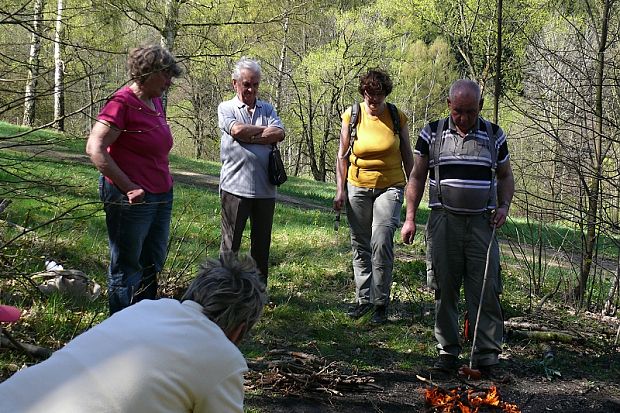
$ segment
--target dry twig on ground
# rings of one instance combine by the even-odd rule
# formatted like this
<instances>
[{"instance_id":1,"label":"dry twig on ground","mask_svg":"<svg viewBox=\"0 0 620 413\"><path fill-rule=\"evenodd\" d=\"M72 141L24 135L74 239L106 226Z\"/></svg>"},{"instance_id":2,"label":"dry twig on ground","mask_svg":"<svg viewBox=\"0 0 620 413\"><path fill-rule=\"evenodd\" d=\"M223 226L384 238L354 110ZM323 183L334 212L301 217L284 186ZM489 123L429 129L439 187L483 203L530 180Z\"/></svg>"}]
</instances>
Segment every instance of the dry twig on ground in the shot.
<instances>
[{"instance_id":1,"label":"dry twig on ground","mask_svg":"<svg viewBox=\"0 0 620 413\"><path fill-rule=\"evenodd\" d=\"M303 394L309 392L324 392L335 395L342 395L346 392L358 392L381 391L384 389L374 383L374 377L356 374L356 372L342 372L343 368L336 362L329 362L322 358L311 354L300 352L293 352L282 350L272 350L263 358L249 362L250 370L247 377L249 384L245 385L249 390L258 388L290 394Z\"/></svg>"}]
</instances>

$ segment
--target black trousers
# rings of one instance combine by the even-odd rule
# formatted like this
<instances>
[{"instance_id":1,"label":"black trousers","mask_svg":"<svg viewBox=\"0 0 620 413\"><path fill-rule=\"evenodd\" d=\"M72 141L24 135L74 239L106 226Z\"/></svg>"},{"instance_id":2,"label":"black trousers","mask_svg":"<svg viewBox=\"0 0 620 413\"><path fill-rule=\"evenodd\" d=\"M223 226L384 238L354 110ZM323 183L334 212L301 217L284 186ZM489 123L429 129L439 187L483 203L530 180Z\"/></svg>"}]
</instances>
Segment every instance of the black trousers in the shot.
<instances>
[{"instance_id":1,"label":"black trousers","mask_svg":"<svg viewBox=\"0 0 620 413\"><path fill-rule=\"evenodd\" d=\"M250 219L250 254L255 261L265 284L267 284L269 255L274 211L275 207L275 198L260 199L240 197L225 191L221 191L221 238L220 255L232 252L238 253L240 248L243 234L248 218Z\"/></svg>"}]
</instances>

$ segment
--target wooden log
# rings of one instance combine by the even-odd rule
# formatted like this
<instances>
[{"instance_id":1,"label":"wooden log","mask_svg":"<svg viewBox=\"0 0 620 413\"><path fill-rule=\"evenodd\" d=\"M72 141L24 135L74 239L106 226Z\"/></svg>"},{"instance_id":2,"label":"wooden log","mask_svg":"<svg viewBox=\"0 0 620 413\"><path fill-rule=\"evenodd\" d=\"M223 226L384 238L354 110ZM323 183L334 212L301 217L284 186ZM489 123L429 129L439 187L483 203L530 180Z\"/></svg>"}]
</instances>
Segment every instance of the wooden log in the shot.
<instances>
[{"instance_id":1,"label":"wooden log","mask_svg":"<svg viewBox=\"0 0 620 413\"><path fill-rule=\"evenodd\" d=\"M565 343L569 343L574 342L580 339L574 336L569 333L561 331L540 331L518 330L513 330L509 333L512 337L521 338L526 338L532 340L545 342L552 341L556 341Z\"/></svg>"}]
</instances>

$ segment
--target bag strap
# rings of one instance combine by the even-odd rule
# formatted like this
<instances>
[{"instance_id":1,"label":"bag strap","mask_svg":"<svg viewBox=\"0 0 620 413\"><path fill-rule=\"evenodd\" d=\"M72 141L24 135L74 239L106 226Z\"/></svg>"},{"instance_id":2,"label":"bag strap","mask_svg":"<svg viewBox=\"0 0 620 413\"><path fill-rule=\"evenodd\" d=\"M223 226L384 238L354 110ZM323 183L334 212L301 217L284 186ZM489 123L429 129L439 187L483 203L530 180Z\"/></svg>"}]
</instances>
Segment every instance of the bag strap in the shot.
<instances>
[{"instance_id":1,"label":"bag strap","mask_svg":"<svg viewBox=\"0 0 620 413\"><path fill-rule=\"evenodd\" d=\"M493 130L491 122L485 119L482 120L485 122L486 131L489 141L491 157L491 171L490 194L492 194L495 183L496 177L497 160L498 156L498 151L496 145L496 136Z\"/></svg>"},{"instance_id":2,"label":"bag strap","mask_svg":"<svg viewBox=\"0 0 620 413\"><path fill-rule=\"evenodd\" d=\"M349 148L345 156L348 158L353 152L353 148L354 142L357 138L357 125L359 121L360 104L356 101L351 108L351 115L349 123Z\"/></svg>"},{"instance_id":3,"label":"bag strap","mask_svg":"<svg viewBox=\"0 0 620 413\"><path fill-rule=\"evenodd\" d=\"M445 124L448 120L447 118L443 118L438 121L438 124L434 139L431 139L431 150L434 162L434 171L435 183L439 202L440 201L443 205L442 198L440 181L439 170L439 158L444 141L443 133L445 128ZM439 139L439 145L437 142Z\"/></svg>"},{"instance_id":4,"label":"bag strap","mask_svg":"<svg viewBox=\"0 0 620 413\"><path fill-rule=\"evenodd\" d=\"M400 118L397 107L393 104L388 102L387 104L393 124L394 133L400 137L401 127L400 122Z\"/></svg>"}]
</instances>

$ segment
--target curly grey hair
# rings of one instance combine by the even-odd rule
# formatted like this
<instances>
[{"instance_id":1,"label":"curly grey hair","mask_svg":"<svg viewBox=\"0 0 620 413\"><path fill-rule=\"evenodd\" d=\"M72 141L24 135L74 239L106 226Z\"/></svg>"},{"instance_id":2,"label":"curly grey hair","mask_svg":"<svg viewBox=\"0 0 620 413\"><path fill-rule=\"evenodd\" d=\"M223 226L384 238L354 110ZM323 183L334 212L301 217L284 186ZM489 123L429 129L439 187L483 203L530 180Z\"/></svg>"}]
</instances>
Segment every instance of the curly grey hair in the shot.
<instances>
[{"instance_id":1,"label":"curly grey hair","mask_svg":"<svg viewBox=\"0 0 620 413\"><path fill-rule=\"evenodd\" d=\"M130 50L128 56L127 65L131 79L141 84L147 79L150 74L160 71L164 71L168 73L173 77L179 77L182 73L182 69L177 63L174 56L166 49L159 45L145 45Z\"/></svg>"},{"instance_id":2,"label":"curly grey hair","mask_svg":"<svg viewBox=\"0 0 620 413\"><path fill-rule=\"evenodd\" d=\"M232 75L232 79L239 80L242 70L249 70L258 75L259 78L261 78L261 69L260 65L257 61L244 56L236 63Z\"/></svg>"},{"instance_id":3,"label":"curly grey hair","mask_svg":"<svg viewBox=\"0 0 620 413\"><path fill-rule=\"evenodd\" d=\"M239 257L235 254L225 254L219 260L209 259L201 265L198 274L181 299L181 301L191 300L203 305L203 313L214 322L228 335L241 325L245 323L241 338L256 324L262 313L266 300L265 286L260 280L260 274L253 259L248 256Z\"/></svg>"}]
</instances>

